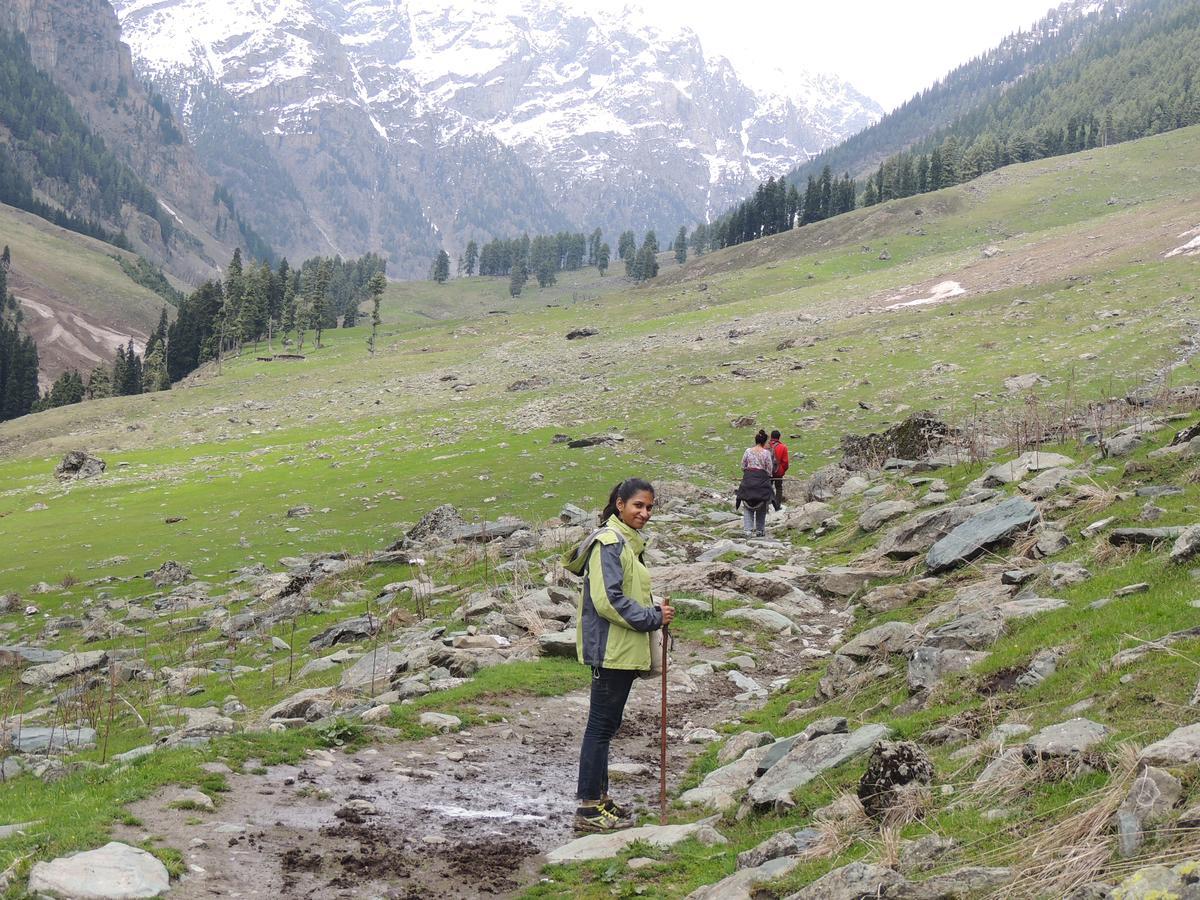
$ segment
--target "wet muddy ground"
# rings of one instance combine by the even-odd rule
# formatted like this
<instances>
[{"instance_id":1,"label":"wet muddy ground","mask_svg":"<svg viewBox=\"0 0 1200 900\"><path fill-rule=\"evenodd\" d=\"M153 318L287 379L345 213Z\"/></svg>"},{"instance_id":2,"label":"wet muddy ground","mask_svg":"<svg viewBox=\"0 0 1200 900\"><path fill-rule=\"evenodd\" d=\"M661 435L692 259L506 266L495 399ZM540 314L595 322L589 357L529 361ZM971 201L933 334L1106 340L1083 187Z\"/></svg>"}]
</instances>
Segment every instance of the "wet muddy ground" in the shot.
<instances>
[{"instance_id":1,"label":"wet muddy ground","mask_svg":"<svg viewBox=\"0 0 1200 900\"><path fill-rule=\"evenodd\" d=\"M178 788L170 788L129 808L143 825L116 829L117 840L143 840L148 834L182 851L189 872L171 892L171 897L455 898L512 896L538 880L544 852L571 840L577 755L587 710L587 694L576 693L554 698L520 698L495 707L475 705L479 712L501 715L504 720L410 743L376 744L357 752L312 750L302 764L271 767L265 774L227 774L230 787L214 814L167 807ZM625 773L613 774L613 796L646 812L657 812L660 703L658 681L636 683L611 759ZM676 786L703 745L683 742L688 730L726 720L748 706L734 697L737 690L720 672L695 684L678 667L669 696L670 778ZM783 645L775 652L761 654L754 676L763 686L795 670L793 647ZM685 653L676 655L682 665L690 664Z\"/></svg>"}]
</instances>

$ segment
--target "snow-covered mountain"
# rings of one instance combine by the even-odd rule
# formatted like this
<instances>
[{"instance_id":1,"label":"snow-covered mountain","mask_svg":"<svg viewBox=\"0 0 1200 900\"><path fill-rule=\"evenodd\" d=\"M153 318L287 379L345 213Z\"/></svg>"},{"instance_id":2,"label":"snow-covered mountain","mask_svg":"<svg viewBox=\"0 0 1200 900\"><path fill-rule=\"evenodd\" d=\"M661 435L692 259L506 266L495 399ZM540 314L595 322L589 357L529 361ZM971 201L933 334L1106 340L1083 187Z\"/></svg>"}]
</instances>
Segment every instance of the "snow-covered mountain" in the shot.
<instances>
[{"instance_id":1,"label":"snow-covered mountain","mask_svg":"<svg viewBox=\"0 0 1200 900\"><path fill-rule=\"evenodd\" d=\"M767 176L780 174L879 117L879 106L836 79L820 77L766 91L750 89L726 59L707 56L693 31L662 29L635 7L601 15L549 0L113 0L138 67L177 103L190 134L216 174L227 182L255 228L285 250L381 250L395 261L391 271L423 271L438 244L455 253L468 238L570 227L674 229L720 211ZM286 223L271 220L276 201L299 196L330 247L291 248ZM225 149L233 143L238 157L266 176L238 178Z\"/></svg>"}]
</instances>

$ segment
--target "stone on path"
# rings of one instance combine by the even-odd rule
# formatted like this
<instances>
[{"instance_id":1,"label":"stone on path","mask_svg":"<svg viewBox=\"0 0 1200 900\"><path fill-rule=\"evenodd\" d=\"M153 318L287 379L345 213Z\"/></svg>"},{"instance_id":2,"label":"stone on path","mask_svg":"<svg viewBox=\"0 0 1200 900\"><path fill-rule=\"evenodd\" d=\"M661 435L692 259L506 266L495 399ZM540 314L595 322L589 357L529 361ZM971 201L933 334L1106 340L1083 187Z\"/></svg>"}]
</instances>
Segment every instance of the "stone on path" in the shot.
<instances>
[{"instance_id":1,"label":"stone on path","mask_svg":"<svg viewBox=\"0 0 1200 900\"><path fill-rule=\"evenodd\" d=\"M169 804L172 808L185 809L197 809L209 812L214 811L215 807L212 798L200 790L194 789L186 789L181 791L173 797Z\"/></svg>"},{"instance_id":2,"label":"stone on path","mask_svg":"<svg viewBox=\"0 0 1200 900\"><path fill-rule=\"evenodd\" d=\"M661 826L649 825L608 833L586 835L547 853L547 861L552 864L577 862L615 857L634 842L642 841L664 850L690 838L694 838L708 847L727 843L726 839L713 827L716 816L693 823Z\"/></svg>"},{"instance_id":3,"label":"stone on path","mask_svg":"<svg viewBox=\"0 0 1200 900\"><path fill-rule=\"evenodd\" d=\"M461 720L457 717L453 715L433 712L425 712L420 715L419 720L419 724L425 727L433 728L443 733L451 731L458 728L461 724Z\"/></svg>"},{"instance_id":4,"label":"stone on path","mask_svg":"<svg viewBox=\"0 0 1200 900\"><path fill-rule=\"evenodd\" d=\"M577 658L577 647L575 631L571 630L564 632L546 632L538 637L538 649L540 654L544 656L571 658Z\"/></svg>"},{"instance_id":5,"label":"stone on path","mask_svg":"<svg viewBox=\"0 0 1200 900\"><path fill-rule=\"evenodd\" d=\"M941 572L955 567L969 561L986 549L1006 539L1019 530L1035 524L1041 518L1038 508L1025 498L1013 497L968 519L931 547L926 558L927 568L932 572Z\"/></svg>"},{"instance_id":6,"label":"stone on path","mask_svg":"<svg viewBox=\"0 0 1200 900\"><path fill-rule=\"evenodd\" d=\"M721 616L725 619L746 621L770 631L780 633L790 630L794 627L794 623L781 613L768 609L759 609L746 607L729 610Z\"/></svg>"},{"instance_id":7,"label":"stone on path","mask_svg":"<svg viewBox=\"0 0 1200 900\"><path fill-rule=\"evenodd\" d=\"M769 732L744 731L732 736L719 751L717 760L720 765L726 765L739 759L749 750L764 746L773 742L775 737Z\"/></svg>"},{"instance_id":8,"label":"stone on path","mask_svg":"<svg viewBox=\"0 0 1200 900\"><path fill-rule=\"evenodd\" d=\"M35 864L29 877L28 890L31 895L43 894L73 900L118 900L159 896L169 890L169 874L164 864L147 851L117 842L110 842L101 848Z\"/></svg>"}]
</instances>

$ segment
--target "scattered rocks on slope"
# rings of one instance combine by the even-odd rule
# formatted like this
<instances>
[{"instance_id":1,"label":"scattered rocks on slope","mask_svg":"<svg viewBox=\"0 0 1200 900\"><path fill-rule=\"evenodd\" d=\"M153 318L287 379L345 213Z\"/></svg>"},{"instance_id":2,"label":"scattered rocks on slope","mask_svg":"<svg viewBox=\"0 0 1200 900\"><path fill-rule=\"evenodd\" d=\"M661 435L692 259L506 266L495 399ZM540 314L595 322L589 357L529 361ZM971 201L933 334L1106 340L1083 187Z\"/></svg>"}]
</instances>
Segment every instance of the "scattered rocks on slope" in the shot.
<instances>
[{"instance_id":1,"label":"scattered rocks on slope","mask_svg":"<svg viewBox=\"0 0 1200 900\"><path fill-rule=\"evenodd\" d=\"M842 438L843 466L847 468L860 469L875 466L890 457L908 460L920 460L936 452L957 435L955 430L928 411L911 414L902 422L881 433L862 436L847 435Z\"/></svg>"},{"instance_id":2,"label":"scattered rocks on slope","mask_svg":"<svg viewBox=\"0 0 1200 900\"><path fill-rule=\"evenodd\" d=\"M1200 723L1177 728L1166 737L1145 747L1139 755L1139 762L1144 765L1167 767L1176 767L1200 762Z\"/></svg>"},{"instance_id":3,"label":"scattered rocks on slope","mask_svg":"<svg viewBox=\"0 0 1200 900\"><path fill-rule=\"evenodd\" d=\"M566 336L566 340L575 340L599 335L599 330L593 327L588 326L574 329L568 332Z\"/></svg>"},{"instance_id":4,"label":"scattered rocks on slope","mask_svg":"<svg viewBox=\"0 0 1200 900\"><path fill-rule=\"evenodd\" d=\"M1146 766L1138 776L1114 817L1114 827L1117 833L1119 851L1122 857L1128 858L1135 855L1144 843L1148 826L1166 818L1182 796L1183 788L1181 782L1167 771L1153 766Z\"/></svg>"}]
</instances>

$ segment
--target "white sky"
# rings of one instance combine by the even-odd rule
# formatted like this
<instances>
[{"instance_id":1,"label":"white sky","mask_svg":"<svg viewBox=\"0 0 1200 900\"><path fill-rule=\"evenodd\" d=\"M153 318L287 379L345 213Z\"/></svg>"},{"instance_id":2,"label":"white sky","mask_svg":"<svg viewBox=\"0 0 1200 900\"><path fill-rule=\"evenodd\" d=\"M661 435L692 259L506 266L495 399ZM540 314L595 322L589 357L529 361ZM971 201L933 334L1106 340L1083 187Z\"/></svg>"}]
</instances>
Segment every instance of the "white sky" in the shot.
<instances>
[{"instance_id":1,"label":"white sky","mask_svg":"<svg viewBox=\"0 0 1200 900\"><path fill-rule=\"evenodd\" d=\"M835 74L890 110L962 63L997 44L1005 35L1032 24L1058 3L1052 0L850 0L815 2L811 0L721 0L643 0L647 12L654 18L667 18L694 28L707 52L725 55L752 80L762 81L775 66L785 74L798 69Z\"/></svg>"}]
</instances>

